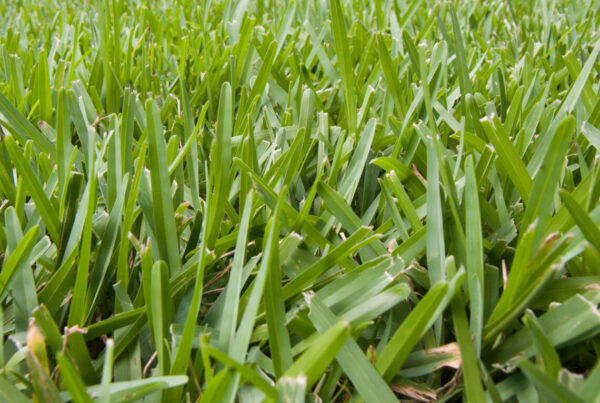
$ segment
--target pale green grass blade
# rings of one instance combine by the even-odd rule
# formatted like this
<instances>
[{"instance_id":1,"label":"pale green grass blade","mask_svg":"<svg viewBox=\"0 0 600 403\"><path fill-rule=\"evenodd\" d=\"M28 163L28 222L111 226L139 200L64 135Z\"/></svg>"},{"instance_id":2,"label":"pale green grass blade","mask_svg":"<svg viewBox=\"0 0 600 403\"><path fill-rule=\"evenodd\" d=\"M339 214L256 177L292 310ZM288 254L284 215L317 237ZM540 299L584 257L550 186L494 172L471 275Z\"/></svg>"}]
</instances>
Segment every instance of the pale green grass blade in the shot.
<instances>
[{"instance_id":1,"label":"pale green grass blade","mask_svg":"<svg viewBox=\"0 0 600 403\"><path fill-rule=\"evenodd\" d=\"M575 122L573 118L569 117L562 121L558 128L546 155L541 169L536 177L531 191L532 199L526 209L521 226L523 231L537 219L536 227L538 228L537 232L538 244L546 221L552 210L552 203L549 202L555 194L563 168L564 162L575 126Z\"/></svg>"},{"instance_id":2,"label":"pale green grass blade","mask_svg":"<svg viewBox=\"0 0 600 403\"><path fill-rule=\"evenodd\" d=\"M161 241L157 246L164 260L168 263L169 271L172 275L177 273L180 269L180 261L177 234L174 217L173 203L171 197L171 184L168 172L168 165L166 157L166 147L163 135L163 130L158 109L153 101L148 101L146 104L146 120L148 125L147 130L149 159L150 163L150 174L152 185L152 198L154 205L154 220L157 230L156 236L160 237Z\"/></svg>"},{"instance_id":3,"label":"pale green grass blade","mask_svg":"<svg viewBox=\"0 0 600 403\"><path fill-rule=\"evenodd\" d=\"M482 119L481 124L489 140L492 144L498 156L497 162L507 173L509 177L514 184L526 205L528 204L532 187L533 187L533 181L529 175L524 164L518 156L514 146L509 142L506 132L496 125L501 123L496 119L492 120L486 118Z\"/></svg>"},{"instance_id":4,"label":"pale green grass blade","mask_svg":"<svg viewBox=\"0 0 600 403\"><path fill-rule=\"evenodd\" d=\"M550 340L545 335L539 322L531 310L527 310L525 316L524 321L529 330L539 356L541 356L545 372L553 378L557 379L560 370L562 366L560 359Z\"/></svg>"},{"instance_id":5,"label":"pale green grass blade","mask_svg":"<svg viewBox=\"0 0 600 403\"><path fill-rule=\"evenodd\" d=\"M205 348L207 353L224 364L233 368L241 374L246 380L254 385L258 388L268 397L273 400L276 400L277 392L268 382L253 370L233 360L228 356L219 350L207 345Z\"/></svg>"},{"instance_id":6,"label":"pale green grass blade","mask_svg":"<svg viewBox=\"0 0 600 403\"><path fill-rule=\"evenodd\" d=\"M434 148L433 139L429 139L427 146L427 215L428 219L427 232L427 262L430 281L432 285L445 280L445 256L444 225L442 215L442 211L440 189L440 177L438 159ZM439 338L440 330L437 330L437 337Z\"/></svg>"},{"instance_id":7,"label":"pale green grass blade","mask_svg":"<svg viewBox=\"0 0 600 403\"><path fill-rule=\"evenodd\" d=\"M43 189L30 166L25 159L12 136L6 136L5 143L12 161L23 179L25 185L29 191L35 203L41 217L51 237L55 242L59 242L60 225L57 212L46 196Z\"/></svg>"},{"instance_id":8,"label":"pale green grass blade","mask_svg":"<svg viewBox=\"0 0 600 403\"><path fill-rule=\"evenodd\" d=\"M211 182L213 186L211 200L209 207L210 215L207 222L206 235L208 239L206 244L208 248L213 248L217 238L224 212L224 206L228 194L231 153L231 146L233 111L233 99L231 86L227 83L224 83L221 89L221 93L219 101L216 138L211 154L212 159L211 170Z\"/></svg>"},{"instance_id":9,"label":"pale green grass blade","mask_svg":"<svg viewBox=\"0 0 600 403\"><path fill-rule=\"evenodd\" d=\"M464 272L458 272L450 283L443 281L436 283L411 312L396 331L380 354L375 366L386 380L390 380L401 367L411 350L440 316L450 301L455 288L460 286L464 277Z\"/></svg>"},{"instance_id":10,"label":"pale green grass blade","mask_svg":"<svg viewBox=\"0 0 600 403\"><path fill-rule=\"evenodd\" d=\"M583 233L587 241L600 253L600 231L590 217L571 194L564 190L560 190L560 196L572 217L577 225Z\"/></svg>"},{"instance_id":11,"label":"pale green grass blade","mask_svg":"<svg viewBox=\"0 0 600 403\"><path fill-rule=\"evenodd\" d=\"M22 263L27 260L32 248L35 243L39 233L38 227L33 227L25 234L16 247L4 261L0 275L0 295L3 295L6 290L9 283L14 275L16 269L22 267Z\"/></svg>"},{"instance_id":12,"label":"pale green grass blade","mask_svg":"<svg viewBox=\"0 0 600 403\"><path fill-rule=\"evenodd\" d=\"M578 101L591 73L599 53L600 53L600 41L596 41L594 48L578 76L577 79L571 88L561 107L560 111L564 111L568 113L571 113L575 107L576 102Z\"/></svg>"},{"instance_id":13,"label":"pale green grass blade","mask_svg":"<svg viewBox=\"0 0 600 403\"><path fill-rule=\"evenodd\" d=\"M241 360L246 353L250 342L254 325L259 309L259 305L262 298L265 287L267 287L267 279L268 267L276 263L278 251L277 252L279 234L276 230L279 226L278 222L273 224L273 218L267 225L265 233L266 241L262 255L259 270L254 280L253 285L235 336L235 342L230 351L229 355L235 360ZM283 196L278 199L273 216L275 220L279 218L284 200Z\"/></svg>"},{"instance_id":14,"label":"pale green grass blade","mask_svg":"<svg viewBox=\"0 0 600 403\"><path fill-rule=\"evenodd\" d=\"M347 122L348 134L352 135L356 134L357 127L356 116L356 95L354 86L352 62L350 53L347 43L347 32L344 20L344 11L339 0L332 0L330 4L331 10L331 20L332 28L338 61L338 68L341 72L343 87L345 112Z\"/></svg>"},{"instance_id":15,"label":"pale green grass blade","mask_svg":"<svg viewBox=\"0 0 600 403\"><path fill-rule=\"evenodd\" d=\"M57 355L57 359L60 369L62 378L68 389L72 401L76 401L85 403L89 403L93 401L86 391L85 386L78 374L76 369L70 361L63 354Z\"/></svg>"},{"instance_id":16,"label":"pale green grass blade","mask_svg":"<svg viewBox=\"0 0 600 403\"><path fill-rule=\"evenodd\" d=\"M348 323L342 321L332 326L316 340L313 343L284 373L283 378L303 375L307 377L306 385L309 390L322 374L344 344L350 333L350 328Z\"/></svg>"},{"instance_id":17,"label":"pale green grass blade","mask_svg":"<svg viewBox=\"0 0 600 403\"><path fill-rule=\"evenodd\" d=\"M479 353L477 344L472 339L472 333L469 328L469 324L465 310L462 296L459 291L454 297L451 303L451 310L461 357L466 395L469 401L484 401L484 392L481 380L480 369L479 371L480 363L478 357ZM454 260L451 256L446 263L452 273L456 271Z\"/></svg>"},{"instance_id":18,"label":"pale green grass blade","mask_svg":"<svg viewBox=\"0 0 600 403\"><path fill-rule=\"evenodd\" d=\"M247 195L245 207L242 216L235 248L235 252L230 275L225 293L225 299L223 315L219 335L219 344L220 348L226 351L232 351L235 338L235 331L237 327L239 311L239 301L243 283L243 268L246 252L249 227L252 210L253 197L253 191Z\"/></svg>"},{"instance_id":19,"label":"pale green grass blade","mask_svg":"<svg viewBox=\"0 0 600 403\"><path fill-rule=\"evenodd\" d=\"M290 336L285 324L285 314L284 293L282 289L282 275L280 267L279 250L277 246L279 230L279 215L273 215L268 223L269 231L274 236L268 240L267 247L271 246L270 250L264 249L263 256L267 258L264 262L266 266L266 277L264 297L265 314L269 337L271 356L276 377L279 378L291 367L293 359L291 349ZM288 191L284 188L281 193L280 201ZM282 202L278 201L278 207Z\"/></svg>"},{"instance_id":20,"label":"pale green grass blade","mask_svg":"<svg viewBox=\"0 0 600 403\"><path fill-rule=\"evenodd\" d=\"M30 401L28 397L27 397L17 389L17 388L4 378L0 378L0 393L2 397L8 401L18 403L25 403Z\"/></svg>"},{"instance_id":21,"label":"pale green grass blade","mask_svg":"<svg viewBox=\"0 0 600 403\"><path fill-rule=\"evenodd\" d=\"M466 265L467 281L470 304L470 332L475 335L475 347L478 358L481 352L481 341L483 325L483 321L484 281L482 233L479 200L479 196L472 158L468 156L465 162L465 167L466 177L464 195L465 199L464 204L465 211L466 245Z\"/></svg>"},{"instance_id":22,"label":"pale green grass blade","mask_svg":"<svg viewBox=\"0 0 600 403\"><path fill-rule=\"evenodd\" d=\"M53 153L54 149L53 144L31 123L17 110L3 94L0 94L0 114L3 118L2 120L6 123L8 128L12 134L16 136L20 142L24 142L28 139L33 140L36 145L44 152L49 153Z\"/></svg>"},{"instance_id":23,"label":"pale green grass blade","mask_svg":"<svg viewBox=\"0 0 600 403\"><path fill-rule=\"evenodd\" d=\"M572 402L581 403L584 401L574 393L550 377L549 375L545 374L538 368L528 361L523 360L518 363L521 369L529 379L533 382L540 393L546 398L564 402L568 401Z\"/></svg>"},{"instance_id":24,"label":"pale green grass blade","mask_svg":"<svg viewBox=\"0 0 600 403\"><path fill-rule=\"evenodd\" d=\"M380 401L392 402L397 400L395 396L382 378L357 344L353 339L348 339L341 348L336 358L355 386L363 399L368 402L382 402ZM305 298L310 309L309 317L319 332L323 334L337 322L337 318L317 296L309 293Z\"/></svg>"}]
</instances>

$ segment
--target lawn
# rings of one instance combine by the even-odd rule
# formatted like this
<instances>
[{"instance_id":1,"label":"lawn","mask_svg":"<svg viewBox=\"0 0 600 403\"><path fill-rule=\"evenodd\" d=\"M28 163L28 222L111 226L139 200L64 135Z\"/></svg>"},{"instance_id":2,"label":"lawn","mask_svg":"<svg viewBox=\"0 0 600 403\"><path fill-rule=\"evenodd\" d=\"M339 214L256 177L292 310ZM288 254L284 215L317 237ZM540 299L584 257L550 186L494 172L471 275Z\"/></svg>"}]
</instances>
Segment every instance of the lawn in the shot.
<instances>
[{"instance_id":1,"label":"lawn","mask_svg":"<svg viewBox=\"0 0 600 403\"><path fill-rule=\"evenodd\" d=\"M3 0L0 9L0 402L79 402L320 402L339 401L600 402L600 58L600 6L595 0L485 1L382 0Z\"/></svg>"}]
</instances>

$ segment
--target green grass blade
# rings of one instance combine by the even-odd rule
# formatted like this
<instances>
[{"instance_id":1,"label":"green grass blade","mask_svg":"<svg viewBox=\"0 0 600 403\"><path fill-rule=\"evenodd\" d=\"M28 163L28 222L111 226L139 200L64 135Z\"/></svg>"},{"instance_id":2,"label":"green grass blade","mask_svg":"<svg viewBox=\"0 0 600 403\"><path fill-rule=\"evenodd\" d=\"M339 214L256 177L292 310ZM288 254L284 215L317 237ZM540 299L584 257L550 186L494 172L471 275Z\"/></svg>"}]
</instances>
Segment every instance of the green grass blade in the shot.
<instances>
[{"instance_id":1,"label":"green grass blade","mask_svg":"<svg viewBox=\"0 0 600 403\"><path fill-rule=\"evenodd\" d=\"M85 386L75 368L68 358L62 354L58 354L57 359L61 374L61 376L66 385L72 400L77 402L90 403L93 401L86 391Z\"/></svg>"},{"instance_id":2,"label":"green grass blade","mask_svg":"<svg viewBox=\"0 0 600 403\"><path fill-rule=\"evenodd\" d=\"M267 246L271 246L270 250L265 250L262 255L267 257L266 278L264 297L265 313L270 343L271 357L273 364L276 378L280 378L292 365L292 355L289 334L285 324L285 314L284 295L281 283L282 277L279 260L279 248L276 246L279 232L279 216L273 215L268 223L269 231L273 237L268 240ZM285 189L281 193L282 196L288 192ZM278 201L278 205L282 204Z\"/></svg>"},{"instance_id":3,"label":"green grass blade","mask_svg":"<svg viewBox=\"0 0 600 403\"><path fill-rule=\"evenodd\" d=\"M472 158L469 156L465 162L465 167L466 177L464 195L466 239L466 265L467 281L470 304L470 332L475 335L475 347L478 358L481 352L481 341L483 325L484 278L483 261L482 231L480 214L479 195Z\"/></svg>"},{"instance_id":4,"label":"green grass blade","mask_svg":"<svg viewBox=\"0 0 600 403\"><path fill-rule=\"evenodd\" d=\"M163 259L167 262L171 276L180 270L180 264L177 234L174 216L173 202L171 196L171 189L166 156L166 147L163 135L162 125L158 109L156 105L151 99L146 102L146 120L148 125L147 130L150 167L150 174L152 185L152 198L154 205L154 220L157 230L156 236L160 237L161 242L157 245Z\"/></svg>"},{"instance_id":5,"label":"green grass blade","mask_svg":"<svg viewBox=\"0 0 600 403\"><path fill-rule=\"evenodd\" d=\"M0 114L10 131L20 142L24 142L28 139L31 139L43 152L52 154L54 151L53 143L46 137L31 123L16 109L4 95L0 93Z\"/></svg>"},{"instance_id":6,"label":"green grass blade","mask_svg":"<svg viewBox=\"0 0 600 403\"><path fill-rule=\"evenodd\" d=\"M233 111L233 102L232 89L229 83L224 83L222 87L219 102L216 137L215 144L211 153L212 162L210 175L213 186L211 200L209 207L209 218L207 224L207 248L212 249L217 238L224 212L224 207L229 191L229 176L231 161L231 146Z\"/></svg>"},{"instance_id":7,"label":"green grass blade","mask_svg":"<svg viewBox=\"0 0 600 403\"><path fill-rule=\"evenodd\" d=\"M396 331L380 354L376 364L376 368L386 380L390 380L401 367L411 350L440 316L450 301L456 287L459 286L464 278L464 273L458 272L450 283L443 281L436 283L410 313Z\"/></svg>"},{"instance_id":8,"label":"green grass blade","mask_svg":"<svg viewBox=\"0 0 600 403\"><path fill-rule=\"evenodd\" d=\"M46 196L44 191L31 167L27 162L12 136L7 136L5 140L6 147L10 155L11 159L22 178L33 199L50 236L55 242L59 242L60 225L57 213Z\"/></svg>"},{"instance_id":9,"label":"green grass blade","mask_svg":"<svg viewBox=\"0 0 600 403\"><path fill-rule=\"evenodd\" d=\"M553 400L566 402L566 401L579 403L584 401L576 395L576 394L560 384L531 363L525 360L521 360L519 363L520 368L525 374L534 384L540 393L545 397Z\"/></svg>"},{"instance_id":10,"label":"green grass blade","mask_svg":"<svg viewBox=\"0 0 600 403\"><path fill-rule=\"evenodd\" d=\"M344 100L345 111L348 131L349 135L356 134L357 129L356 114L356 95L354 86L352 62L350 53L347 44L347 33L344 18L344 11L339 0L332 0L330 4L331 10L331 17L332 29L338 58L338 62L343 84Z\"/></svg>"},{"instance_id":11,"label":"green grass blade","mask_svg":"<svg viewBox=\"0 0 600 403\"><path fill-rule=\"evenodd\" d=\"M341 348L336 358L350 379L356 387L358 392L365 401L370 402L392 402L397 401L395 396L377 371L354 340L349 338ZM305 297L308 306L310 310L309 317L319 332L323 334L338 321L333 312L332 313L317 295L309 294Z\"/></svg>"},{"instance_id":12,"label":"green grass blade","mask_svg":"<svg viewBox=\"0 0 600 403\"><path fill-rule=\"evenodd\" d=\"M350 333L350 328L347 322L341 321L332 326L316 340L312 344L293 364L291 367L286 370L284 377L295 377L302 374L307 377L306 385L309 390L319 378L344 344Z\"/></svg>"}]
</instances>

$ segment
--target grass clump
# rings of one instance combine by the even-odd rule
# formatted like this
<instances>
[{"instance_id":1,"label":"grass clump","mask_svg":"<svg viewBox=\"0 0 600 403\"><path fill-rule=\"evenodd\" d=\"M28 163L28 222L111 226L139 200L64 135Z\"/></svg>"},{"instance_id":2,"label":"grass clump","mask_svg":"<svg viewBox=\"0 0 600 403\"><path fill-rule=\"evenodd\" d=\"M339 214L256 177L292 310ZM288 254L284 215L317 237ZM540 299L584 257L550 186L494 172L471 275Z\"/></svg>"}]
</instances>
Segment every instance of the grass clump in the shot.
<instances>
[{"instance_id":1,"label":"grass clump","mask_svg":"<svg viewBox=\"0 0 600 403\"><path fill-rule=\"evenodd\" d=\"M132 0L58 1L6 0L0 6L0 334L0 400L14 402L29 401L369 401L598 401L600 314L600 169L599 16L592 1L517 2L349 1L251 1Z\"/></svg>"}]
</instances>

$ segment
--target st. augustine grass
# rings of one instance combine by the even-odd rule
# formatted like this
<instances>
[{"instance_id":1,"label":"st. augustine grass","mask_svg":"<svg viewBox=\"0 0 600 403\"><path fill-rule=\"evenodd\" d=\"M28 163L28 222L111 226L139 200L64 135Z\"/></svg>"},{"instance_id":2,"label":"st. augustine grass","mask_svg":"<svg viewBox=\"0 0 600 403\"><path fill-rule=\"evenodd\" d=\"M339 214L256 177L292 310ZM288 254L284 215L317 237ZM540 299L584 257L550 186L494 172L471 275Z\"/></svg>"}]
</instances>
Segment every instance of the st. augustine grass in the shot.
<instances>
[{"instance_id":1,"label":"st. augustine grass","mask_svg":"<svg viewBox=\"0 0 600 403\"><path fill-rule=\"evenodd\" d=\"M429 401L600 402L600 227L600 30L599 4L596 0L478 1L390 0L173 0L3 0L0 7L0 400L10 402L204 401L208 402Z\"/></svg>"}]
</instances>

